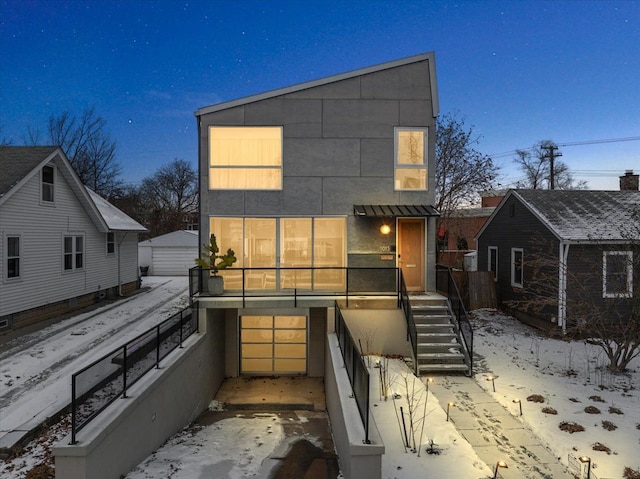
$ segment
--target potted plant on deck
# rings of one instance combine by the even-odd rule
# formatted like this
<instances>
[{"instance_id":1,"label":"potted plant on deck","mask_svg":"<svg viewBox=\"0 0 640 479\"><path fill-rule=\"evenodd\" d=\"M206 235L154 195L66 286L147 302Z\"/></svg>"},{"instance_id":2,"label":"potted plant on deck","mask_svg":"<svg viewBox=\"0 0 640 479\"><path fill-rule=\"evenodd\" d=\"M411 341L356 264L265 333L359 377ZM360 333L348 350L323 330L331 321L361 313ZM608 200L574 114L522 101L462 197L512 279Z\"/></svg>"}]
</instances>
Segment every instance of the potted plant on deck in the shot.
<instances>
[{"instance_id":1,"label":"potted plant on deck","mask_svg":"<svg viewBox=\"0 0 640 479\"><path fill-rule=\"evenodd\" d=\"M216 236L211 234L209 244L203 244L203 248L207 251L201 253L200 257L195 260L197 265L202 268L202 272L209 271L208 281L203 280L207 277L203 274L202 289L212 295L222 295L224 288L224 277L216 275L219 270L231 267L237 260L235 253L230 247L224 255L217 254L221 251L217 244Z\"/></svg>"}]
</instances>

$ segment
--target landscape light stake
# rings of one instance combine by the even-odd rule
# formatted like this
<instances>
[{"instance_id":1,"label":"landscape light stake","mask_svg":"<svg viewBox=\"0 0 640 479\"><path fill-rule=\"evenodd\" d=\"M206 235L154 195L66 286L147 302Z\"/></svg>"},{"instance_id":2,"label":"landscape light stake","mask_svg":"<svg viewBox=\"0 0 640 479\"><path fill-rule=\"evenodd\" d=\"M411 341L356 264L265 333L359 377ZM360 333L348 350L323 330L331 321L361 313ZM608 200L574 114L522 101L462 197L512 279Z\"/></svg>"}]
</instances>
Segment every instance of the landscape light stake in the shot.
<instances>
[{"instance_id":1,"label":"landscape light stake","mask_svg":"<svg viewBox=\"0 0 640 479\"><path fill-rule=\"evenodd\" d=\"M493 479L497 479L498 473L498 469L501 468L508 468L508 466L505 461L498 461L496 464L495 470L494 472Z\"/></svg>"},{"instance_id":2,"label":"landscape light stake","mask_svg":"<svg viewBox=\"0 0 640 479\"><path fill-rule=\"evenodd\" d=\"M451 402L450 401L447 405L447 409L446 420L448 423L449 419L450 407L455 407L455 403Z\"/></svg>"},{"instance_id":3,"label":"landscape light stake","mask_svg":"<svg viewBox=\"0 0 640 479\"><path fill-rule=\"evenodd\" d=\"M488 376L490 377L486 378L487 381L491 381L492 382L493 392L496 392L495 385L495 381L496 377L494 376Z\"/></svg>"},{"instance_id":4,"label":"landscape light stake","mask_svg":"<svg viewBox=\"0 0 640 479\"><path fill-rule=\"evenodd\" d=\"M581 463L587 463L587 479L590 479L591 467L591 458L587 456L582 456L578 458Z\"/></svg>"},{"instance_id":5,"label":"landscape light stake","mask_svg":"<svg viewBox=\"0 0 640 479\"><path fill-rule=\"evenodd\" d=\"M513 399L512 403L517 403L519 405L519 409L520 415L521 417L523 414L522 407L522 403L520 399Z\"/></svg>"}]
</instances>

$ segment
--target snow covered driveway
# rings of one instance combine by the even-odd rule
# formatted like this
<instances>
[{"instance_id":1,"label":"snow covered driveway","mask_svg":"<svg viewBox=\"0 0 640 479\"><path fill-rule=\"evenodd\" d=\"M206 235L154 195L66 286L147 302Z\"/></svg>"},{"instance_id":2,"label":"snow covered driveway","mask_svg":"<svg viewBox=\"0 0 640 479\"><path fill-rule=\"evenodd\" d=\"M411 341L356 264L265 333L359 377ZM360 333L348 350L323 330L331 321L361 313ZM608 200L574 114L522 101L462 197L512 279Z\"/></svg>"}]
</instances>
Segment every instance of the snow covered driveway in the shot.
<instances>
[{"instance_id":1,"label":"snow covered driveway","mask_svg":"<svg viewBox=\"0 0 640 479\"><path fill-rule=\"evenodd\" d=\"M18 439L69 404L71 400L71 375L100 357L162 321L188 305L188 277L144 277L142 286L149 289L136 295L72 317L38 331L0 344L0 447L9 447Z\"/></svg>"}]
</instances>

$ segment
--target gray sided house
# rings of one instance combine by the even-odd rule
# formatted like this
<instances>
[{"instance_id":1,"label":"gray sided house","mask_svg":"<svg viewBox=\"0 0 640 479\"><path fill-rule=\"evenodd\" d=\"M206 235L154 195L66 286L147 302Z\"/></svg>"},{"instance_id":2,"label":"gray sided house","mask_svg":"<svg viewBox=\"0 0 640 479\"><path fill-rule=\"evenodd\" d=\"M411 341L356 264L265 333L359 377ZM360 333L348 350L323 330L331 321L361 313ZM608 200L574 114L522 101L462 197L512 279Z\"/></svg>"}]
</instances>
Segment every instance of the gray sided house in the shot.
<instances>
[{"instance_id":1,"label":"gray sided house","mask_svg":"<svg viewBox=\"0 0 640 479\"><path fill-rule=\"evenodd\" d=\"M215 233L220 250L234 249L238 260L233 269L224 271L225 296L243 295L244 300L199 296L199 310L226 317L229 324L227 375L283 373L322 376L327 318L338 295L343 297L345 289L365 291L396 290L395 274L362 268L402 268L409 291L435 290L435 230L434 187L435 122L438 110L434 55L429 53L202 108L196 112L199 137L200 215L200 245ZM283 357L263 357L262 346L250 338L287 322L286 334L298 337L295 347L274 344L270 351L283 351ZM325 301L293 302L291 296L305 291L315 295L326 290ZM247 298L260 294L273 297L269 301Z\"/></svg>"},{"instance_id":2,"label":"gray sided house","mask_svg":"<svg viewBox=\"0 0 640 479\"><path fill-rule=\"evenodd\" d=\"M498 301L521 320L546 328L555 327L564 330L575 326L588 327L584 322L595 314L612 319L629 317L632 299L639 294L640 191L550 190L510 190L478 234L478 270L494 271ZM591 309L585 313L585 303Z\"/></svg>"},{"instance_id":3,"label":"gray sided house","mask_svg":"<svg viewBox=\"0 0 640 479\"><path fill-rule=\"evenodd\" d=\"M138 234L146 229L82 184L61 149L53 146L33 147L1 146L0 151L0 266L0 331L19 329L88 305L106 297L129 293L138 286Z\"/></svg>"}]
</instances>

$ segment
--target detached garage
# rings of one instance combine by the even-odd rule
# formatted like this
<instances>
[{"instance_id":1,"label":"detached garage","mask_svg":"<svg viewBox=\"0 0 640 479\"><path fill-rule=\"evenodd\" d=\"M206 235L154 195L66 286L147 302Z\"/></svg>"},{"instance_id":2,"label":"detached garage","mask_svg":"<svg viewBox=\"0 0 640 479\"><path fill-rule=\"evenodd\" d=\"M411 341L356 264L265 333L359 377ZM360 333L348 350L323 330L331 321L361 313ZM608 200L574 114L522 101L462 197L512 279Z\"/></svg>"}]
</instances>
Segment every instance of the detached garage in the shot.
<instances>
[{"instance_id":1,"label":"detached garage","mask_svg":"<svg viewBox=\"0 0 640 479\"><path fill-rule=\"evenodd\" d=\"M195 260L198 256L198 231L188 230L183 230L170 233L138 243L139 253L139 262L141 269L148 265L148 275L161 276L186 276L189 269L195 266Z\"/></svg>"}]
</instances>

